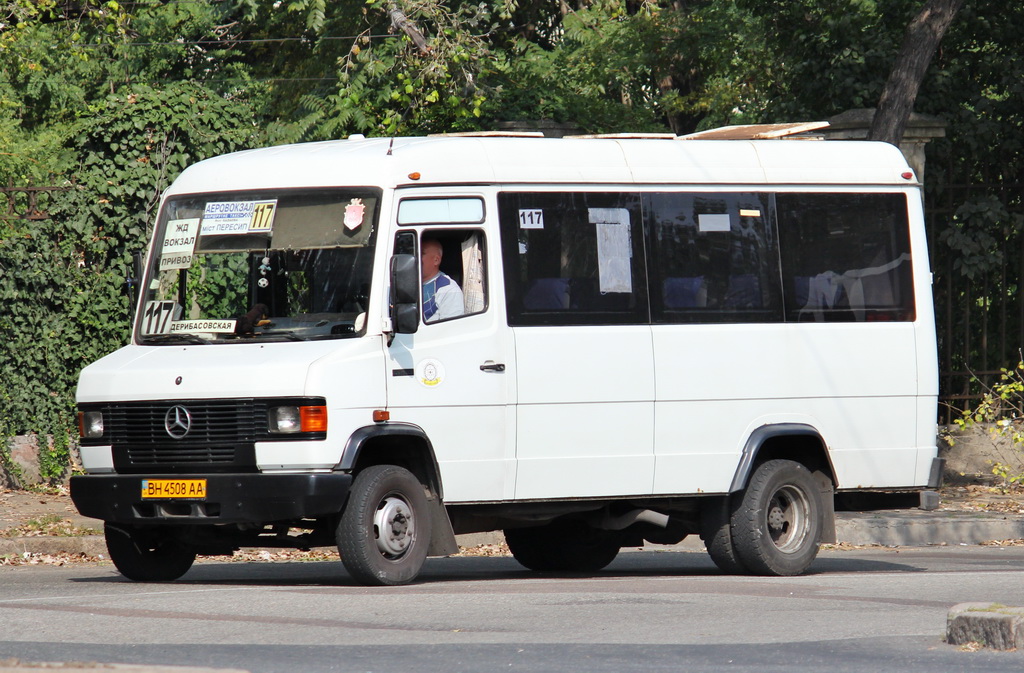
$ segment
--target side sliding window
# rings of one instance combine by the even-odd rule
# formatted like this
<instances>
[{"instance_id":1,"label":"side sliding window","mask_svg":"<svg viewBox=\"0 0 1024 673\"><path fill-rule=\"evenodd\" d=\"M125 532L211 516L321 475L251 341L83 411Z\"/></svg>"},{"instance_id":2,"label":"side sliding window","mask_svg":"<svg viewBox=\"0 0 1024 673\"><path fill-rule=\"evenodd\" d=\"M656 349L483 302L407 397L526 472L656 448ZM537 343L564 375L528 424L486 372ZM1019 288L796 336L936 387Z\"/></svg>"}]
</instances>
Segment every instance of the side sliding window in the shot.
<instances>
[{"instance_id":1,"label":"side sliding window","mask_svg":"<svg viewBox=\"0 0 1024 673\"><path fill-rule=\"evenodd\" d=\"M640 202L639 194L596 192L504 192L498 198L509 325L517 326L538 325L574 325L645 324L649 321Z\"/></svg>"},{"instance_id":2,"label":"side sliding window","mask_svg":"<svg viewBox=\"0 0 1024 673\"><path fill-rule=\"evenodd\" d=\"M767 193L693 192L646 193L643 207L650 231L651 257L651 302L654 323L738 323L782 321L782 303L779 281L778 246L775 231L773 197Z\"/></svg>"}]
</instances>

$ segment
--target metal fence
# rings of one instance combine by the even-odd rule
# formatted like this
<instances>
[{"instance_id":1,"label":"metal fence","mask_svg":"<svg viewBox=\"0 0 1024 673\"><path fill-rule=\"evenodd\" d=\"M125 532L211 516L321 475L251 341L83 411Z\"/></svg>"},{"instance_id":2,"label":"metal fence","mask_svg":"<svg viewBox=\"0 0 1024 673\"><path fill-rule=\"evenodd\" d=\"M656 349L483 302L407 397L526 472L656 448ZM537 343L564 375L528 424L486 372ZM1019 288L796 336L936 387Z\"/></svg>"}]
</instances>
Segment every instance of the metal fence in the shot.
<instances>
[{"instance_id":1,"label":"metal fence","mask_svg":"<svg viewBox=\"0 0 1024 673\"><path fill-rule=\"evenodd\" d=\"M926 214L934 285L940 376L940 420L947 420L959 410L971 407L981 396L987 387L998 381L1004 368L1013 368L1022 360L1021 350L1024 345L1024 237L1013 220L1024 216L1021 200L1024 185L1007 185L952 184L944 186L926 200ZM988 241L970 253L975 256L975 272L971 278L963 272L964 251L954 249L940 239L940 232L948 228L959 204L969 203L972 199L995 196L1008 211L1004 222L989 222L987 228Z\"/></svg>"},{"instance_id":2,"label":"metal fence","mask_svg":"<svg viewBox=\"0 0 1024 673\"><path fill-rule=\"evenodd\" d=\"M70 189L66 187L16 187L10 182L7 187L0 187L0 220L45 220L50 218L48 210L52 194Z\"/></svg>"}]
</instances>

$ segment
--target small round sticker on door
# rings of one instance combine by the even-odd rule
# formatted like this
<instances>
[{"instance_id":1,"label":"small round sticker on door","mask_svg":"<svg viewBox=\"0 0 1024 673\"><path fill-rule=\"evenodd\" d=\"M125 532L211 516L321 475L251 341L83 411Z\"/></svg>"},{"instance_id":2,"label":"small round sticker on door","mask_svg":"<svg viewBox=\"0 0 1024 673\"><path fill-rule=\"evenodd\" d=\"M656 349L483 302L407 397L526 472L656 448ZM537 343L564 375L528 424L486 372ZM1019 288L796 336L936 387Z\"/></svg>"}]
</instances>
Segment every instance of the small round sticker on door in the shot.
<instances>
[{"instance_id":1,"label":"small round sticker on door","mask_svg":"<svg viewBox=\"0 0 1024 673\"><path fill-rule=\"evenodd\" d=\"M418 363L416 367L416 379L423 385L429 388L433 388L439 386L442 382L444 378L444 367L439 361L432 359L427 359Z\"/></svg>"}]
</instances>

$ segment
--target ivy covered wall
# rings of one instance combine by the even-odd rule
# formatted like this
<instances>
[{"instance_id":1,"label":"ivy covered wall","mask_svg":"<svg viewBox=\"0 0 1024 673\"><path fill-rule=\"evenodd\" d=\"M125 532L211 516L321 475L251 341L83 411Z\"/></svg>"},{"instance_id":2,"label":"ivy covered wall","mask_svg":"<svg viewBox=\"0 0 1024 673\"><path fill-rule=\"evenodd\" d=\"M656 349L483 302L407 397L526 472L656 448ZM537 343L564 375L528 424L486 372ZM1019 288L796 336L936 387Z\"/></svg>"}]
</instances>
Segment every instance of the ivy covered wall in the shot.
<instances>
[{"instance_id":1,"label":"ivy covered wall","mask_svg":"<svg viewBox=\"0 0 1024 673\"><path fill-rule=\"evenodd\" d=\"M53 443L40 442L40 476L44 481L59 479L67 469L70 439L77 435L74 413L74 392L78 373L85 364L126 344L129 332L129 302L124 280L130 275L133 253L143 249L162 192L185 166L204 158L252 146L255 130L249 106L214 95L199 85L179 81L162 88L135 86L107 99L92 115L92 123L69 139L65 149L77 155L76 168L46 202L48 219L7 218L0 220L0 418L0 439L30 433L53 435ZM10 445L0 440L0 461L11 462Z\"/></svg>"}]
</instances>

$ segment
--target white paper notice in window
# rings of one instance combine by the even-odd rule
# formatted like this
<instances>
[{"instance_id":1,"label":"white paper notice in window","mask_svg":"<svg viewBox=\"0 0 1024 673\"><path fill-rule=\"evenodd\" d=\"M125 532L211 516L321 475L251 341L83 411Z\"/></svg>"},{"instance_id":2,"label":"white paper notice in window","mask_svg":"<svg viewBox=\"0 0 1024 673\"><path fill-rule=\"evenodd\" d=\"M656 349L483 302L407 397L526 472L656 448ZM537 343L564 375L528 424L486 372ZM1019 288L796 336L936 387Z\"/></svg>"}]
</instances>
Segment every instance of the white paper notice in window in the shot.
<instances>
[{"instance_id":1,"label":"white paper notice in window","mask_svg":"<svg viewBox=\"0 0 1024 673\"><path fill-rule=\"evenodd\" d=\"M590 222L595 225L596 230L599 273L600 293L632 293L631 266L631 253L629 211L623 208L588 208Z\"/></svg>"},{"instance_id":2,"label":"white paper notice in window","mask_svg":"<svg viewBox=\"0 0 1024 673\"><path fill-rule=\"evenodd\" d=\"M727 214L698 214L698 224L700 232L730 232L731 228L730 221L730 216Z\"/></svg>"}]
</instances>

